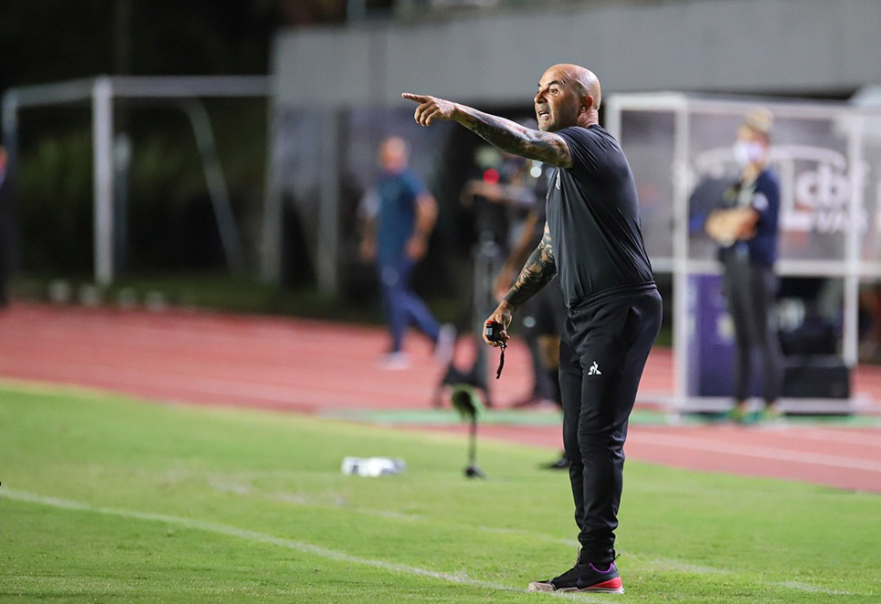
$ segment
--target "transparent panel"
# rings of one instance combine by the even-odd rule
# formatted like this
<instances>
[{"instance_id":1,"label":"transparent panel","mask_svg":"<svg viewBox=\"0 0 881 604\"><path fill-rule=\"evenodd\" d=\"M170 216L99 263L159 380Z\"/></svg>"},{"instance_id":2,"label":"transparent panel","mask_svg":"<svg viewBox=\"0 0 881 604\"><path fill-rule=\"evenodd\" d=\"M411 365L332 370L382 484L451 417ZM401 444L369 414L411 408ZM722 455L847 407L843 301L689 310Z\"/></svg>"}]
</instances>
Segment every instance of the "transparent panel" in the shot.
<instances>
[{"instance_id":1,"label":"transparent panel","mask_svg":"<svg viewBox=\"0 0 881 604\"><path fill-rule=\"evenodd\" d=\"M640 202L643 234L647 250L653 261L660 259L669 259L673 256L672 237L673 213L673 150L675 134L675 123L674 114L668 111L624 111L621 117L621 143L633 171Z\"/></svg>"},{"instance_id":2,"label":"transparent panel","mask_svg":"<svg viewBox=\"0 0 881 604\"><path fill-rule=\"evenodd\" d=\"M862 210L866 219L862 224L861 259L873 263L881 263L881 113L877 112L873 114L868 114L858 122L861 130L860 137L863 143L861 151L862 159L862 169L861 173L863 205Z\"/></svg>"},{"instance_id":3,"label":"transparent panel","mask_svg":"<svg viewBox=\"0 0 881 604\"><path fill-rule=\"evenodd\" d=\"M848 205L851 194L851 163L848 156L848 131L833 117L803 117L787 110L786 106L767 105L774 113L770 166L781 178L780 232L780 259L812 261L843 261L846 257L846 235L850 222ZM713 208L724 189L739 178L740 171L734 159L733 144L745 107L735 106L692 110L689 125L689 175L693 224L690 257L694 259L713 258L715 247L699 229L700 217Z\"/></svg>"}]
</instances>

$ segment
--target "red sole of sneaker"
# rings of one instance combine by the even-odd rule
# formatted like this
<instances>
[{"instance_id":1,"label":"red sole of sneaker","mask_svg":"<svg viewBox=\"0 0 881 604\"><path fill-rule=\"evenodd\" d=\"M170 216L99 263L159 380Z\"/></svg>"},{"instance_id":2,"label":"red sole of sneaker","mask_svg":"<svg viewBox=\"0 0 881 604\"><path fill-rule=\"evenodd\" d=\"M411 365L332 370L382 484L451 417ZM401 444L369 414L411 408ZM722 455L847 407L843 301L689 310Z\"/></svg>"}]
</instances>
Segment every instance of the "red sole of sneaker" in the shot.
<instances>
[{"instance_id":1,"label":"red sole of sneaker","mask_svg":"<svg viewBox=\"0 0 881 604\"><path fill-rule=\"evenodd\" d=\"M616 578L584 588L573 588L564 591L574 591L584 593L615 593L624 594L623 584L619 576Z\"/></svg>"},{"instance_id":2,"label":"red sole of sneaker","mask_svg":"<svg viewBox=\"0 0 881 604\"><path fill-rule=\"evenodd\" d=\"M563 588L553 591L566 592L589 593L608 593L623 594L624 591L623 587L615 588L598 588L592 587L590 588Z\"/></svg>"},{"instance_id":3,"label":"red sole of sneaker","mask_svg":"<svg viewBox=\"0 0 881 604\"><path fill-rule=\"evenodd\" d=\"M550 592L554 591L565 592L594 593L609 593L624 594L624 589L620 577L585 588L579 588L575 587L555 589L550 583L538 582L531 583L528 587L528 591L533 592Z\"/></svg>"}]
</instances>

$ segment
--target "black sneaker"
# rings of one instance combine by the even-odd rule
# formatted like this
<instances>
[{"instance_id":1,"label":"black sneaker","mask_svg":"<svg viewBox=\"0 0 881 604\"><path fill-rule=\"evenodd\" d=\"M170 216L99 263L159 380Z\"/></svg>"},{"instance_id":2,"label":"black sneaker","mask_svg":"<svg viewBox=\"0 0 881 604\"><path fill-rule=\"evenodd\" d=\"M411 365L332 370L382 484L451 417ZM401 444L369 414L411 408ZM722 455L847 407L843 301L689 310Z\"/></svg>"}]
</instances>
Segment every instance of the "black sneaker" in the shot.
<instances>
[{"instance_id":1,"label":"black sneaker","mask_svg":"<svg viewBox=\"0 0 881 604\"><path fill-rule=\"evenodd\" d=\"M545 581L531 582L528 587L528 591L535 592L566 591L604 593L624 593L623 585L615 564L611 562L606 569L602 570L592 563L578 563L570 570L555 578Z\"/></svg>"},{"instance_id":2,"label":"black sneaker","mask_svg":"<svg viewBox=\"0 0 881 604\"><path fill-rule=\"evenodd\" d=\"M558 459L551 463L544 465L543 468L548 469L561 470L568 469L570 465L568 458L564 452Z\"/></svg>"}]
</instances>

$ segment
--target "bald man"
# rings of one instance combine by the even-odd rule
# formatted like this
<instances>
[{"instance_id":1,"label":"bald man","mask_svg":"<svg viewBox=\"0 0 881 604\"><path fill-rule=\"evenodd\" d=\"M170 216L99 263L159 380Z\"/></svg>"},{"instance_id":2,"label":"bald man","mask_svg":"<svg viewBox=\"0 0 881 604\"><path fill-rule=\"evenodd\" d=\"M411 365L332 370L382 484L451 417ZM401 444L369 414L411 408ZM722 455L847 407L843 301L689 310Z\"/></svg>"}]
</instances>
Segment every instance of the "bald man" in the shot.
<instances>
[{"instance_id":1,"label":"bald man","mask_svg":"<svg viewBox=\"0 0 881 604\"><path fill-rule=\"evenodd\" d=\"M541 76L534 102L539 131L453 102L424 95L406 94L402 97L418 103L414 119L424 127L437 120L454 120L502 150L555 166L549 185L544 236L501 303L488 319L503 325L502 341L508 341L507 329L517 308L558 275L568 309L560 351L560 379L564 412L563 441L570 463L570 478L581 547L575 566L555 578L529 583L530 591L578 591L623 593L622 582L615 564L615 532L621 494L626 430L643 368L660 327L662 304L642 239L636 190L630 167L617 141L599 125L601 86L593 72L576 65L562 64L551 67Z\"/></svg>"}]
</instances>

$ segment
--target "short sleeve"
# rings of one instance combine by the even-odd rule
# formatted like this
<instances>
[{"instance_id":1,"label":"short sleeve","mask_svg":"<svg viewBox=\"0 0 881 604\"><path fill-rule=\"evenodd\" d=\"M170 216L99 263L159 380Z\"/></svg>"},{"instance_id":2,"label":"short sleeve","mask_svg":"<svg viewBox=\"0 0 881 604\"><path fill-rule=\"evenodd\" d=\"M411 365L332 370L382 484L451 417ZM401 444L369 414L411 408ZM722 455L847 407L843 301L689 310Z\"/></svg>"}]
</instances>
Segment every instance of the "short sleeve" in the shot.
<instances>
[{"instance_id":1,"label":"short sleeve","mask_svg":"<svg viewBox=\"0 0 881 604\"><path fill-rule=\"evenodd\" d=\"M379 194L376 188L371 188L361 198L358 209L359 218L363 220L370 220L375 219L379 212L381 202Z\"/></svg>"},{"instance_id":2,"label":"short sleeve","mask_svg":"<svg viewBox=\"0 0 881 604\"><path fill-rule=\"evenodd\" d=\"M769 201L767 197L763 192L758 191L754 193L751 203L752 208L761 214L765 214L768 210L770 206Z\"/></svg>"},{"instance_id":3,"label":"short sleeve","mask_svg":"<svg viewBox=\"0 0 881 604\"><path fill-rule=\"evenodd\" d=\"M407 171L404 181L408 191L414 200L426 191L426 187L419 177L413 171Z\"/></svg>"},{"instance_id":4,"label":"short sleeve","mask_svg":"<svg viewBox=\"0 0 881 604\"><path fill-rule=\"evenodd\" d=\"M577 173L582 171L588 173L595 173L598 169L599 160L600 155L598 145L590 131L587 128L577 127L564 128L556 132L566 143L572 156L573 162L572 171Z\"/></svg>"},{"instance_id":5,"label":"short sleeve","mask_svg":"<svg viewBox=\"0 0 881 604\"><path fill-rule=\"evenodd\" d=\"M761 179L758 183L751 200L750 205L763 218L771 213L776 213L779 206L780 196L780 192L779 185L776 179L771 177L766 177Z\"/></svg>"}]
</instances>

